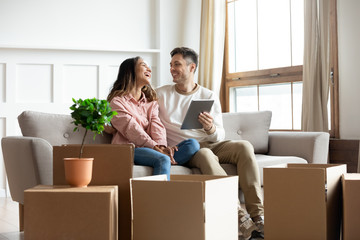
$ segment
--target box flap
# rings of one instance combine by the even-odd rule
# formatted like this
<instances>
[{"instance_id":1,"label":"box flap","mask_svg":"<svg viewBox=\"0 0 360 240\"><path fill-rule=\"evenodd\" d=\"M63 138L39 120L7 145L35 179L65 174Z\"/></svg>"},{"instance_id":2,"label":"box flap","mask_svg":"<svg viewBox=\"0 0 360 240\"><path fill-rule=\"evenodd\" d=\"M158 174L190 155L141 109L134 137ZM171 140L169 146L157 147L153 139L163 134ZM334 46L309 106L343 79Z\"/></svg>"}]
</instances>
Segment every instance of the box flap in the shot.
<instances>
[{"instance_id":1,"label":"box flap","mask_svg":"<svg viewBox=\"0 0 360 240\"><path fill-rule=\"evenodd\" d=\"M140 177L132 178L132 180L139 181L167 181L167 175L163 174L159 175L155 175L149 176Z\"/></svg>"},{"instance_id":2,"label":"box flap","mask_svg":"<svg viewBox=\"0 0 360 240\"><path fill-rule=\"evenodd\" d=\"M290 163L286 165L288 166L286 167L291 168L325 168L323 169L329 168L341 166L346 166L346 164L317 164L313 163L305 164L294 163Z\"/></svg>"},{"instance_id":3,"label":"box flap","mask_svg":"<svg viewBox=\"0 0 360 240\"><path fill-rule=\"evenodd\" d=\"M354 181L360 180L360 173L346 173L342 175L342 179L345 181L347 181L356 180Z\"/></svg>"},{"instance_id":4,"label":"box flap","mask_svg":"<svg viewBox=\"0 0 360 240\"><path fill-rule=\"evenodd\" d=\"M346 164L339 165L333 166L326 168L326 175L327 197L326 196L327 204L327 233L330 239L339 239L340 237L341 208L338 206L341 206L341 176L347 171Z\"/></svg>"},{"instance_id":5,"label":"box flap","mask_svg":"<svg viewBox=\"0 0 360 240\"><path fill-rule=\"evenodd\" d=\"M205 182L205 230L206 240L231 239L238 239L238 209L237 211L238 203L238 176L230 176L223 178L219 178L215 180L210 180ZM219 231L220 228L223 231Z\"/></svg>"},{"instance_id":6,"label":"box flap","mask_svg":"<svg viewBox=\"0 0 360 240\"><path fill-rule=\"evenodd\" d=\"M204 181L202 182L208 181L220 179L227 178L230 176L224 176L206 175L196 174L192 174L190 175L171 175L170 178L173 181Z\"/></svg>"},{"instance_id":7,"label":"box flap","mask_svg":"<svg viewBox=\"0 0 360 240\"><path fill-rule=\"evenodd\" d=\"M360 196L360 173L346 173L348 174L343 174L342 178L343 196L343 240L352 239L357 239L360 234L359 224L360 220L360 206L359 202Z\"/></svg>"}]
</instances>

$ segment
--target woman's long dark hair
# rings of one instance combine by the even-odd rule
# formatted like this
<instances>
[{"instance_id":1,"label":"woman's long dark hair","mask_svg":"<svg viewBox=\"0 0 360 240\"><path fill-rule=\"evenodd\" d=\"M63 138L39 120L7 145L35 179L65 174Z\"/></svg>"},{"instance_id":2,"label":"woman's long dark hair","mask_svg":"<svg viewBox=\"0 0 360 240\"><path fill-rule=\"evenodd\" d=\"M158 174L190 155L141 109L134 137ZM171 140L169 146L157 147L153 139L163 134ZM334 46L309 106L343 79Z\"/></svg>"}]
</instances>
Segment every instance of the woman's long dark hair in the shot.
<instances>
[{"instance_id":1,"label":"woman's long dark hair","mask_svg":"<svg viewBox=\"0 0 360 240\"><path fill-rule=\"evenodd\" d=\"M112 87L110 92L107 97L107 101L109 102L116 96L122 96L130 93L131 90L135 87L136 83L136 76L135 71L136 65L139 59L142 59L138 56L133 58L129 58L123 61L120 66L117 78ZM152 85L147 85L142 88L142 92L144 92L145 96L149 102L150 101L157 100L156 92L155 91L151 86Z\"/></svg>"}]
</instances>

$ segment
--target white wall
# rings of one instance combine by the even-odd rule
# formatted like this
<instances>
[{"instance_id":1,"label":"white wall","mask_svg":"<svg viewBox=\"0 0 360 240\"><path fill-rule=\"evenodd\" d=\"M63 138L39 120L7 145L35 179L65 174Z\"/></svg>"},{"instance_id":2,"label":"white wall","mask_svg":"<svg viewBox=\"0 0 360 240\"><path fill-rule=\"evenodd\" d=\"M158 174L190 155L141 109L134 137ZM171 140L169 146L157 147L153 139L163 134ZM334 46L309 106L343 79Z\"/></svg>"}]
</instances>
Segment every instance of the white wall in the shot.
<instances>
[{"instance_id":1,"label":"white wall","mask_svg":"<svg viewBox=\"0 0 360 240\"><path fill-rule=\"evenodd\" d=\"M153 33L156 32L156 19L154 15L156 13L156 0L133 0L129 1L123 0L63 0L59 1L53 0L34 0L30 1L18 0L1 0L0 15L0 44L6 44L40 46L57 46L87 48L98 48L145 49L157 48Z\"/></svg>"},{"instance_id":2,"label":"white wall","mask_svg":"<svg viewBox=\"0 0 360 240\"><path fill-rule=\"evenodd\" d=\"M360 101L360 31L359 25L360 21L360 17L359 13L360 9L360 1L356 0L338 0L338 33L339 67L339 87L340 129L340 137L343 139L360 139L360 109L359 105Z\"/></svg>"},{"instance_id":3,"label":"white wall","mask_svg":"<svg viewBox=\"0 0 360 240\"><path fill-rule=\"evenodd\" d=\"M161 3L161 27L160 25L161 43L160 64L162 68L160 75L160 85L168 84L172 82L172 78L170 74L170 53L173 48L183 46L190 47L199 53L200 31L201 7L201 0L163 0ZM181 22L181 24L177 24L177 20Z\"/></svg>"},{"instance_id":4,"label":"white wall","mask_svg":"<svg viewBox=\"0 0 360 240\"><path fill-rule=\"evenodd\" d=\"M119 64L128 57L141 56L152 66L153 74L152 82L155 87L171 82L169 71L170 52L174 47L181 46L191 47L198 51L199 47L200 32L201 0L64 0L60 1L50 0L34 0L30 1L16 0L0 0L0 137L15 135L22 135L16 120L18 115L25 110L32 110L45 112L64 113L70 113L71 98L82 98L93 97L106 98L111 83L115 80ZM5 172L2 159L2 152L0 152L0 197L5 195L6 182Z\"/></svg>"}]
</instances>

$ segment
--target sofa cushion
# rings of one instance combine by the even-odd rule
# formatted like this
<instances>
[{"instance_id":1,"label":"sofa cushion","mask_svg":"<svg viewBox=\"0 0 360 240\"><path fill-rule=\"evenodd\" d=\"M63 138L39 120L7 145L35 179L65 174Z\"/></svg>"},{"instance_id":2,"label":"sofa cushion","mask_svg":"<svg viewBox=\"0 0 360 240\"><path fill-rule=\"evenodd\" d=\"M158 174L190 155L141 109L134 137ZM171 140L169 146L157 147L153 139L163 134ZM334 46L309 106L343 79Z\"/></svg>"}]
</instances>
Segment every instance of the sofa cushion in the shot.
<instances>
[{"instance_id":1,"label":"sofa cushion","mask_svg":"<svg viewBox=\"0 0 360 240\"><path fill-rule=\"evenodd\" d=\"M304 159L299 157L291 156L273 156L260 154L256 154L256 160L259 168L259 172L260 176L261 186L263 186L263 170L265 167L269 167L282 164L296 163L303 164L307 164L308 162ZM236 165L230 164L221 164L221 165L228 175L237 175L237 172Z\"/></svg>"},{"instance_id":2,"label":"sofa cushion","mask_svg":"<svg viewBox=\"0 0 360 240\"><path fill-rule=\"evenodd\" d=\"M271 111L260 111L256 112L247 112L227 113L223 113L223 123L225 130L225 140L246 140L250 142L254 147L255 153L259 154L268 153L268 148L269 130L271 121L272 113Z\"/></svg>"},{"instance_id":3,"label":"sofa cushion","mask_svg":"<svg viewBox=\"0 0 360 240\"><path fill-rule=\"evenodd\" d=\"M153 171L153 168L148 166L136 165L134 165L133 168L133 178L140 177L148 176L152 175ZM173 175L187 175L196 173L193 170L197 171L195 169L191 169L184 166L180 166L172 165L170 169L170 174ZM197 174L201 174L199 170Z\"/></svg>"},{"instance_id":4,"label":"sofa cushion","mask_svg":"<svg viewBox=\"0 0 360 240\"><path fill-rule=\"evenodd\" d=\"M35 137L42 138L48 141L52 146L66 144L81 144L82 139L84 135L85 131L81 126L79 132L73 132L75 125L71 123L73 120L70 115L61 114L45 113L33 111L25 111L18 116L18 120L23 136ZM90 144L96 144L111 143L111 135L104 133L101 135L97 135L94 142L92 132L88 132L85 143Z\"/></svg>"}]
</instances>

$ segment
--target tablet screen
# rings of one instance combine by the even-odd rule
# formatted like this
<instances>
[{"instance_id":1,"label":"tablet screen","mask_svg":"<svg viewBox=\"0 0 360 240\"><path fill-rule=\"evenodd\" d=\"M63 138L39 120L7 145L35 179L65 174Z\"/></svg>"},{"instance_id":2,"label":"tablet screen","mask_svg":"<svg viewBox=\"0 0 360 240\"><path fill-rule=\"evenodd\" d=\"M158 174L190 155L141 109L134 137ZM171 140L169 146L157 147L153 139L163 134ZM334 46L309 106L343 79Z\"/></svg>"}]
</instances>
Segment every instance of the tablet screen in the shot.
<instances>
[{"instance_id":1,"label":"tablet screen","mask_svg":"<svg viewBox=\"0 0 360 240\"><path fill-rule=\"evenodd\" d=\"M201 112L210 112L212 106L214 102L214 100L192 100L192 101L187 112L182 124L181 129L197 129L204 128L198 120L198 117Z\"/></svg>"}]
</instances>

